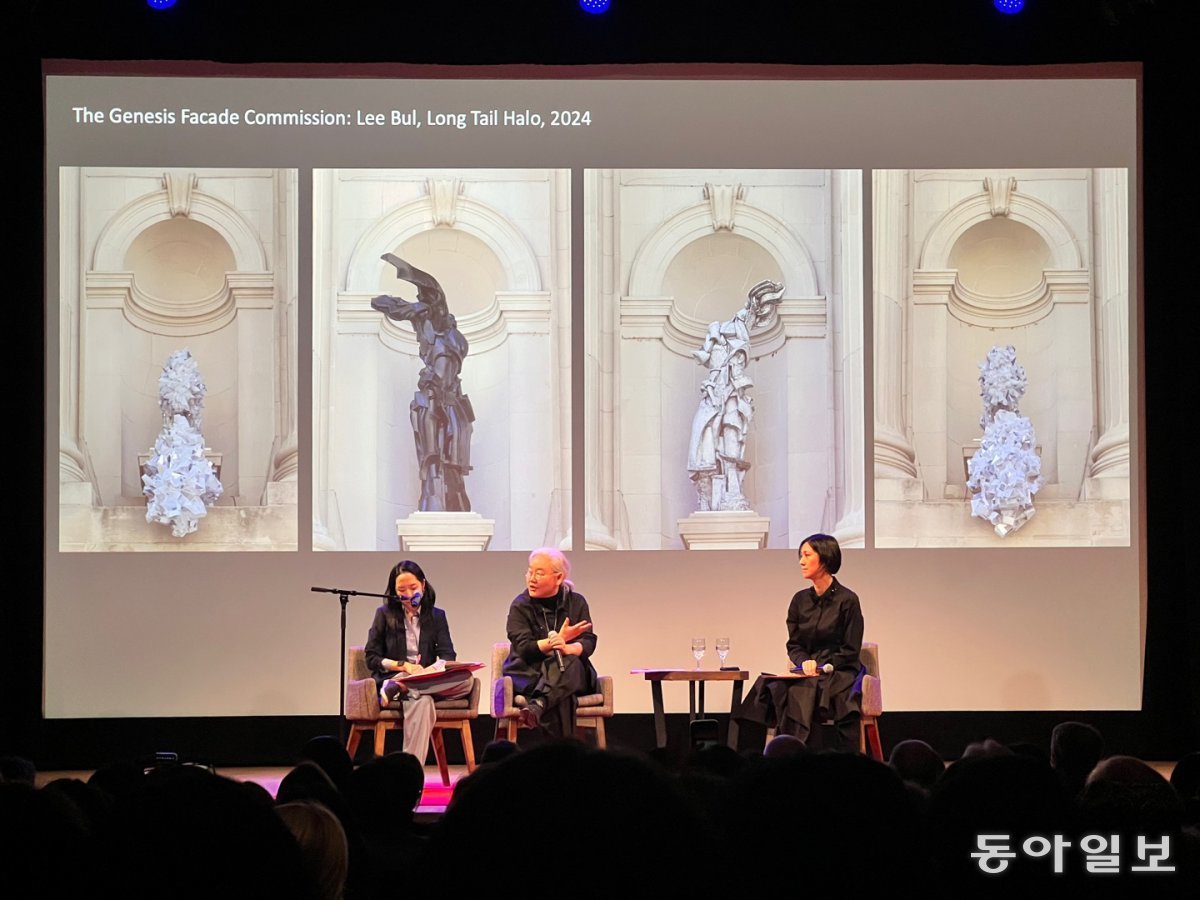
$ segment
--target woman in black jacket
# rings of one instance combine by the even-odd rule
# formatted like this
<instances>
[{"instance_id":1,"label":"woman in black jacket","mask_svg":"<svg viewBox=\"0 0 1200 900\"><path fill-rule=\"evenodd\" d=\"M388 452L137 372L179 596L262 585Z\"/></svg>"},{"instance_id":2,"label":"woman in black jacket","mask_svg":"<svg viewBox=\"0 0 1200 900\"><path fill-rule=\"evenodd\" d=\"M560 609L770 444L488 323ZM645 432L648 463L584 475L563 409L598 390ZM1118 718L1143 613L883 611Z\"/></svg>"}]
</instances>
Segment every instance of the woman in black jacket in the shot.
<instances>
[{"instance_id":1,"label":"woman in black jacket","mask_svg":"<svg viewBox=\"0 0 1200 900\"><path fill-rule=\"evenodd\" d=\"M392 567L385 590L387 601L376 610L364 650L366 662L380 690L380 702L385 708L400 703L404 712L403 749L423 762L426 756L435 718L434 700L458 698L470 695L472 674L467 668L446 670L443 677L422 680L419 684L406 685L406 677L437 670L439 662L455 661L456 656L445 612L435 606L436 592L417 563L405 560Z\"/></svg>"}]
</instances>

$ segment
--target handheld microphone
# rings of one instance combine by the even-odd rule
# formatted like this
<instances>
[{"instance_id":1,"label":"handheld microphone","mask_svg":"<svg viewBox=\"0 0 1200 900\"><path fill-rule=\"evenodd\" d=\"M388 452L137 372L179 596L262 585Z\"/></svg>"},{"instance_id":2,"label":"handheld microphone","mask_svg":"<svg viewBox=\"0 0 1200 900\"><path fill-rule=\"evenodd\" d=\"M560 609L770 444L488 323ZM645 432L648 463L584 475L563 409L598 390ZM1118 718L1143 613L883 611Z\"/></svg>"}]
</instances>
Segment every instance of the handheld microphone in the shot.
<instances>
[{"instance_id":1,"label":"handheld microphone","mask_svg":"<svg viewBox=\"0 0 1200 900\"><path fill-rule=\"evenodd\" d=\"M560 672L565 671L565 663L561 649L555 648L554 651L555 658ZM556 630L550 630L548 633L548 637L554 637L558 634Z\"/></svg>"},{"instance_id":2,"label":"handheld microphone","mask_svg":"<svg viewBox=\"0 0 1200 900\"><path fill-rule=\"evenodd\" d=\"M832 674L835 670L834 665L828 663L818 667L815 674ZM795 673L799 673L803 672L803 667L799 665L793 667L791 671Z\"/></svg>"}]
</instances>

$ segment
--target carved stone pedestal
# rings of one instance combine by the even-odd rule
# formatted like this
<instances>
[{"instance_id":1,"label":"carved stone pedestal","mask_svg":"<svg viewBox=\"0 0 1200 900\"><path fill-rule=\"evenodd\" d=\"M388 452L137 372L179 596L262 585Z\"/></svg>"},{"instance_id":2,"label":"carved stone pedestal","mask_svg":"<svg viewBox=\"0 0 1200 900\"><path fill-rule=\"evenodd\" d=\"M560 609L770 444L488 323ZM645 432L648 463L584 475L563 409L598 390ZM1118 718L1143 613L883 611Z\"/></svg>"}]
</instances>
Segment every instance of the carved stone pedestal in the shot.
<instances>
[{"instance_id":1,"label":"carved stone pedestal","mask_svg":"<svg viewBox=\"0 0 1200 900\"><path fill-rule=\"evenodd\" d=\"M699 550L760 549L765 547L770 526L770 519L750 511L698 511L678 521L679 532L685 546L688 550Z\"/></svg>"},{"instance_id":2,"label":"carved stone pedestal","mask_svg":"<svg viewBox=\"0 0 1200 900\"><path fill-rule=\"evenodd\" d=\"M481 551L486 549L494 533L495 520L485 519L475 512L428 512L416 511L405 518L397 520L397 531L400 541L400 548L407 552L436 551Z\"/></svg>"}]
</instances>

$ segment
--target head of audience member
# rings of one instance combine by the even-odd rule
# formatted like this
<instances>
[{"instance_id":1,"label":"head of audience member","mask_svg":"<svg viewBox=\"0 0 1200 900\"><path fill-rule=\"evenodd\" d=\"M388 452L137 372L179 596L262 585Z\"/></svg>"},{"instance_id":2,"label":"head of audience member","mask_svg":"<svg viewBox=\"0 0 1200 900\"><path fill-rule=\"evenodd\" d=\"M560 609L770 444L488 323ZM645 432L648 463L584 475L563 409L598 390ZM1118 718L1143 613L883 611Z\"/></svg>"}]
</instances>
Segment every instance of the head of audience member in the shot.
<instances>
[{"instance_id":1,"label":"head of audience member","mask_svg":"<svg viewBox=\"0 0 1200 900\"><path fill-rule=\"evenodd\" d=\"M338 790L344 792L350 775L354 767L343 741L331 735L322 735L311 738L303 747L300 754L301 759L315 764L323 771Z\"/></svg>"},{"instance_id":2,"label":"head of audience member","mask_svg":"<svg viewBox=\"0 0 1200 900\"><path fill-rule=\"evenodd\" d=\"M1169 782L1149 765L1134 757L1119 755L1104 759L1093 769L1078 800L1081 822L1089 831L1155 833L1177 833L1184 823L1184 806Z\"/></svg>"},{"instance_id":3,"label":"head of audience member","mask_svg":"<svg viewBox=\"0 0 1200 900\"><path fill-rule=\"evenodd\" d=\"M89 834L99 834L108 827L113 805L113 799L98 788L78 779L68 778L60 778L49 782L41 790L46 793L61 794L66 801L77 810Z\"/></svg>"},{"instance_id":4,"label":"head of audience member","mask_svg":"<svg viewBox=\"0 0 1200 900\"><path fill-rule=\"evenodd\" d=\"M1099 762L1088 775L1087 783L1106 782L1133 785L1159 785L1167 783L1165 778L1149 765L1136 757L1125 755L1114 755Z\"/></svg>"},{"instance_id":5,"label":"head of audience member","mask_svg":"<svg viewBox=\"0 0 1200 900\"><path fill-rule=\"evenodd\" d=\"M276 793L275 802L279 804L301 801L313 801L321 804L331 811L341 823L353 850L359 838L360 822L348 797L336 788L324 771L312 762L303 762L297 766L282 779Z\"/></svg>"},{"instance_id":6,"label":"head of audience member","mask_svg":"<svg viewBox=\"0 0 1200 900\"><path fill-rule=\"evenodd\" d=\"M328 798L338 793L337 788L323 769L313 762L305 761L294 767L280 782L275 799L277 803L283 803L301 800L314 800L325 803Z\"/></svg>"},{"instance_id":7,"label":"head of audience member","mask_svg":"<svg viewBox=\"0 0 1200 900\"><path fill-rule=\"evenodd\" d=\"M1193 751L1180 759L1173 769L1170 780L1171 785L1185 806L1186 823L1194 828L1200 828L1200 751Z\"/></svg>"},{"instance_id":8,"label":"head of audience member","mask_svg":"<svg viewBox=\"0 0 1200 900\"><path fill-rule=\"evenodd\" d=\"M424 791L424 770L419 760L410 753L397 752L373 759L359 767L353 772L348 784L348 796L352 807L365 832L406 830L412 827L413 813Z\"/></svg>"},{"instance_id":9,"label":"head of audience member","mask_svg":"<svg viewBox=\"0 0 1200 900\"><path fill-rule=\"evenodd\" d=\"M24 781L0 782L0 853L0 892L6 897L70 897L89 889L94 878L93 835L86 818L65 791L39 790ZM64 865L64 853L69 854L69 864Z\"/></svg>"},{"instance_id":10,"label":"head of audience member","mask_svg":"<svg viewBox=\"0 0 1200 900\"><path fill-rule=\"evenodd\" d=\"M1014 755L1013 751L994 739L988 738L981 741L970 742L964 750L961 757L962 760L981 758L1005 757Z\"/></svg>"},{"instance_id":11,"label":"head of audience member","mask_svg":"<svg viewBox=\"0 0 1200 900\"><path fill-rule=\"evenodd\" d=\"M107 764L95 770L88 780L88 784L94 786L112 798L119 799L140 788L145 778L144 767L133 760L122 760Z\"/></svg>"},{"instance_id":12,"label":"head of audience member","mask_svg":"<svg viewBox=\"0 0 1200 900\"><path fill-rule=\"evenodd\" d=\"M295 839L304 857L306 870L317 890L320 900L341 900L345 890L349 864L349 849L345 832L337 817L323 805L312 801L298 801L278 805L275 810Z\"/></svg>"},{"instance_id":13,"label":"head of audience member","mask_svg":"<svg viewBox=\"0 0 1200 900\"><path fill-rule=\"evenodd\" d=\"M946 769L931 790L928 811L930 845L947 895L976 896L991 885L993 876L983 873L969 854L978 849L977 840L981 833L1016 835L1061 833L1070 823L1072 810L1049 763L1013 753L994 741L980 744ZM1005 884L1026 886L1045 875L1040 861L1023 857L1010 861Z\"/></svg>"},{"instance_id":14,"label":"head of audience member","mask_svg":"<svg viewBox=\"0 0 1200 900\"><path fill-rule=\"evenodd\" d=\"M11 754L0 755L0 782L6 782L21 783L33 786L35 783L37 771L33 762L23 757Z\"/></svg>"},{"instance_id":15,"label":"head of audience member","mask_svg":"<svg viewBox=\"0 0 1200 900\"><path fill-rule=\"evenodd\" d=\"M480 765L495 763L508 758L521 750L515 742L504 739L496 739L489 742L484 748L480 758Z\"/></svg>"},{"instance_id":16,"label":"head of audience member","mask_svg":"<svg viewBox=\"0 0 1200 900\"><path fill-rule=\"evenodd\" d=\"M731 785L726 823L738 823L739 839L764 866L785 866L788 872L804 873L798 883L809 896L869 896L877 893L880 883L898 893L915 892L926 871L924 851L918 839L916 805L900 779L888 767L862 755L846 753L805 752L766 760L747 768ZM871 862L864 866L864 852Z\"/></svg>"},{"instance_id":17,"label":"head of audience member","mask_svg":"<svg viewBox=\"0 0 1200 900\"><path fill-rule=\"evenodd\" d=\"M1050 763L1070 796L1076 796L1082 789L1089 774L1103 756L1103 739L1098 729L1086 723L1074 721L1067 721L1057 724L1052 732L1050 746Z\"/></svg>"},{"instance_id":18,"label":"head of audience member","mask_svg":"<svg viewBox=\"0 0 1200 900\"><path fill-rule=\"evenodd\" d=\"M641 758L589 749L577 742L554 742L523 750L499 765L479 768L459 784L430 844L423 875L431 889L447 870L456 872L455 889L460 894L494 891L495 872L536 879L550 874L546 866L561 874L570 872L570 885L562 890L573 897L612 896L617 871L630 874L628 896L645 896L676 889L694 874L697 860L712 859L717 847L694 805L688 801L671 778ZM611 861L615 871L604 871Z\"/></svg>"},{"instance_id":19,"label":"head of audience member","mask_svg":"<svg viewBox=\"0 0 1200 900\"><path fill-rule=\"evenodd\" d=\"M808 752L808 748L804 742L796 736L788 734L777 734L765 744L762 756L767 759L784 759L803 754Z\"/></svg>"},{"instance_id":20,"label":"head of audience member","mask_svg":"<svg viewBox=\"0 0 1200 900\"><path fill-rule=\"evenodd\" d=\"M910 782L928 790L933 786L945 770L944 762L934 749L926 742L914 739L902 741L895 745L889 757L888 764L904 781Z\"/></svg>"},{"instance_id":21,"label":"head of audience member","mask_svg":"<svg viewBox=\"0 0 1200 900\"><path fill-rule=\"evenodd\" d=\"M100 893L125 898L221 898L281 896L307 898L316 896L313 886L304 873L302 856L295 840L271 807L246 790L239 783L195 767L177 766L148 774L142 787L117 802L105 847L110 881Z\"/></svg>"}]
</instances>

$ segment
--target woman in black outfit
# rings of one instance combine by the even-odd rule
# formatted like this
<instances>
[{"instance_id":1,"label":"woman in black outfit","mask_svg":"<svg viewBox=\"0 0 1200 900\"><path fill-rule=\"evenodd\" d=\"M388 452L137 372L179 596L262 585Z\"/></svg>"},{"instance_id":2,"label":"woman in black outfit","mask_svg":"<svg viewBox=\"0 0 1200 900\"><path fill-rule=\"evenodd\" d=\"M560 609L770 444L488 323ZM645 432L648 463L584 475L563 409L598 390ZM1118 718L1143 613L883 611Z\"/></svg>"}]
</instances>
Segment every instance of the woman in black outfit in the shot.
<instances>
[{"instance_id":1,"label":"woman in black outfit","mask_svg":"<svg viewBox=\"0 0 1200 900\"><path fill-rule=\"evenodd\" d=\"M858 750L862 668L860 661L864 622L858 596L834 577L841 567L841 548L833 536L817 533L806 538L800 545L799 558L802 575L813 585L794 594L787 613L788 639L786 649L794 670L808 678L759 678L738 714L738 719L759 722L807 742L814 725L832 719L836 728L835 749L850 751Z\"/></svg>"}]
</instances>

